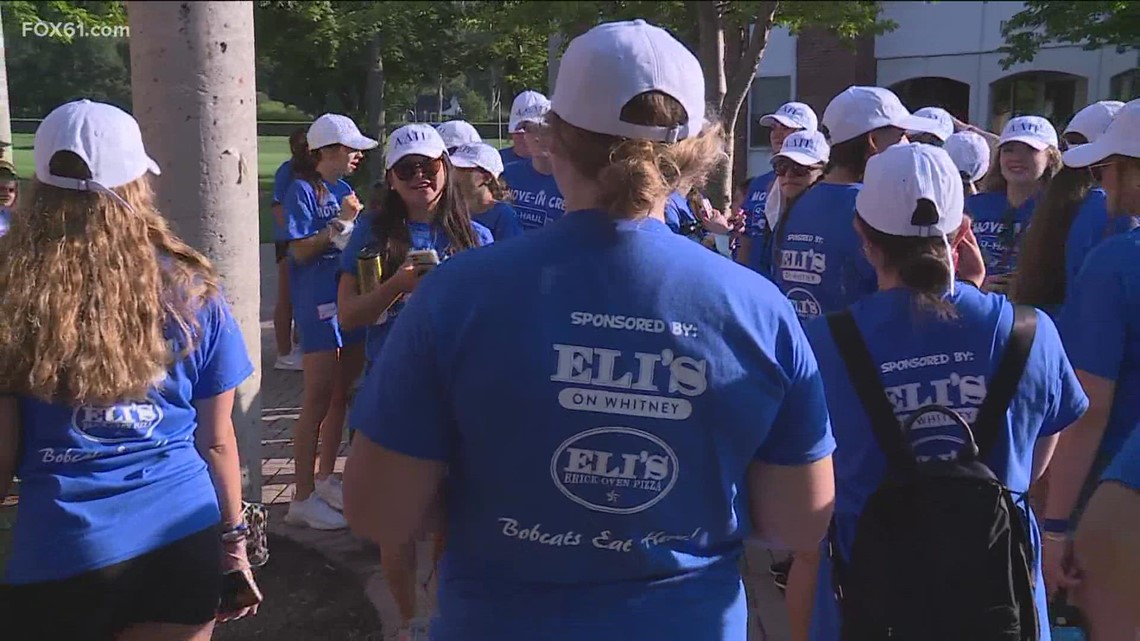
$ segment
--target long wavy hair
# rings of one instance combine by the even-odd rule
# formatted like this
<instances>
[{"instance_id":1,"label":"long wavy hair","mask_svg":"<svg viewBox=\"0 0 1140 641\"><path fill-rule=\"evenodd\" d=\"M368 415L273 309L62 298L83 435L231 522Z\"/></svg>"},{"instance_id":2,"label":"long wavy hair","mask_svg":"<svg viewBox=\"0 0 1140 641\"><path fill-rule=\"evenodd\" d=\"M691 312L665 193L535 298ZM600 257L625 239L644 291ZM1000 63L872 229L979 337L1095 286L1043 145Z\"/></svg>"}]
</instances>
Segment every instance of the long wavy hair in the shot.
<instances>
[{"instance_id":1,"label":"long wavy hair","mask_svg":"<svg viewBox=\"0 0 1140 641\"><path fill-rule=\"evenodd\" d=\"M411 246L411 235L408 229L408 208L395 188L387 180L387 186L375 215L373 228L375 238L383 244L383 272L386 276L395 274L406 258ZM442 157L445 176L444 185L436 203L434 225L442 230L449 240L449 251L453 253L479 246L472 225L469 211L455 181L455 169L446 154Z\"/></svg>"},{"instance_id":2,"label":"long wavy hair","mask_svg":"<svg viewBox=\"0 0 1140 641\"><path fill-rule=\"evenodd\" d=\"M22 200L8 233L0 241L0 293L3 297L3 311L0 315L0 393L28 395L45 401L72 404L103 404L142 399L163 380L172 363L194 350L200 329L196 316L205 302L219 294L219 277L208 260L175 236L155 206L147 175L114 190L132 207L127 208L107 194L62 189L34 181L30 196ZM83 160L68 151L55 154L49 166L52 174L88 180L92 175ZM179 351L172 350L168 340L173 340Z\"/></svg>"}]
</instances>

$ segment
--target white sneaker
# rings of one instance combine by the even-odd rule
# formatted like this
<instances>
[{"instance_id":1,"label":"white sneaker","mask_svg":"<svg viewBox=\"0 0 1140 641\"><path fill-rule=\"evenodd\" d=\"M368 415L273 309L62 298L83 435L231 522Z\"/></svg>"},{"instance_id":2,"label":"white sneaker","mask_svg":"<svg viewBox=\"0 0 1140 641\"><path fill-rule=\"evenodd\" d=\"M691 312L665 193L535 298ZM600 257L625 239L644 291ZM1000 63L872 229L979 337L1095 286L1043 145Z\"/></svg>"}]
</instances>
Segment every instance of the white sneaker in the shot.
<instances>
[{"instance_id":1,"label":"white sneaker","mask_svg":"<svg viewBox=\"0 0 1140 641\"><path fill-rule=\"evenodd\" d=\"M315 482L315 492L323 501L336 510L343 512L343 487L341 481L331 475L323 479L317 479Z\"/></svg>"},{"instance_id":2,"label":"white sneaker","mask_svg":"<svg viewBox=\"0 0 1140 641\"><path fill-rule=\"evenodd\" d=\"M285 355L278 355L275 362L274 369L278 370L295 371L302 371L302 360L300 350L295 347L292 353Z\"/></svg>"},{"instance_id":3,"label":"white sneaker","mask_svg":"<svg viewBox=\"0 0 1140 641\"><path fill-rule=\"evenodd\" d=\"M401 627L397 633L396 641L429 641L429 621L422 619L414 619L408 625Z\"/></svg>"},{"instance_id":4,"label":"white sneaker","mask_svg":"<svg viewBox=\"0 0 1140 641\"><path fill-rule=\"evenodd\" d=\"M302 501L292 501L285 519L286 524L318 530L338 530L347 528L348 524L342 514L331 507L316 494Z\"/></svg>"}]
</instances>

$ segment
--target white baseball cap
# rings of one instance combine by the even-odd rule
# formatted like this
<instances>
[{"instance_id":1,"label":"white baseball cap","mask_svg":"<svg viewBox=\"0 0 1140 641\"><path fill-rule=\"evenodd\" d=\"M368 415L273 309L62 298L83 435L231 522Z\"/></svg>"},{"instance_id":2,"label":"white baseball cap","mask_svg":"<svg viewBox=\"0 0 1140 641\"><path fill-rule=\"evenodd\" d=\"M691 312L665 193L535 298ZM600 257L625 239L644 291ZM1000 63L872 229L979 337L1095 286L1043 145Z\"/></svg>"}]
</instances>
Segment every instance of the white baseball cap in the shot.
<instances>
[{"instance_id":1,"label":"white baseball cap","mask_svg":"<svg viewBox=\"0 0 1140 641\"><path fill-rule=\"evenodd\" d=\"M1074 115L1064 130L1062 134L1075 133L1083 135L1089 142L1093 142L1104 133L1115 116L1125 104L1120 101L1106 100L1090 104L1079 111Z\"/></svg>"},{"instance_id":2,"label":"white baseball cap","mask_svg":"<svg viewBox=\"0 0 1140 641\"><path fill-rule=\"evenodd\" d=\"M360 151L372 149L378 146L378 142L363 135L355 123L345 115L327 113L316 119L309 128L306 135L308 147L313 150L336 144Z\"/></svg>"},{"instance_id":3,"label":"white baseball cap","mask_svg":"<svg viewBox=\"0 0 1140 641\"><path fill-rule=\"evenodd\" d=\"M938 125L931 119L917 117L911 114L892 91L881 87L851 86L833 98L825 110L822 121L827 128L831 146L848 141L883 127L892 126L907 131L936 134Z\"/></svg>"},{"instance_id":4,"label":"white baseball cap","mask_svg":"<svg viewBox=\"0 0 1140 641\"><path fill-rule=\"evenodd\" d=\"M386 169L390 169L402 158L409 155L419 155L429 158L439 158L447 153L445 143L437 130L429 124L421 123L413 123L397 128L388 138L386 157Z\"/></svg>"},{"instance_id":5,"label":"white baseball cap","mask_svg":"<svg viewBox=\"0 0 1140 641\"><path fill-rule=\"evenodd\" d=\"M161 173L158 164L146 153L138 123L131 115L112 105L83 99L61 105L47 115L36 130L34 138L34 153L35 177L42 183L65 189L106 193L130 209L128 204L112 190L132 182L149 172L156 175ZM56 152L73 152L86 164L92 176L87 180L52 175L49 164Z\"/></svg>"},{"instance_id":6,"label":"white baseball cap","mask_svg":"<svg viewBox=\"0 0 1140 641\"><path fill-rule=\"evenodd\" d=\"M551 108L563 121L587 131L632 139L666 142L673 142L697 135L705 124L705 84L702 69L696 58L684 45L663 29L638 20L603 23L572 40L561 60ZM621 119L622 109L636 96L653 91L661 92L677 100L685 111L685 120L676 127L632 124Z\"/></svg>"},{"instance_id":7,"label":"white baseball cap","mask_svg":"<svg viewBox=\"0 0 1140 641\"><path fill-rule=\"evenodd\" d=\"M520 94L513 100L509 121L508 133L517 133L521 131L523 123L530 122L542 124L546 113L550 109L551 101L541 93L527 89Z\"/></svg>"},{"instance_id":8,"label":"white baseball cap","mask_svg":"<svg viewBox=\"0 0 1140 641\"><path fill-rule=\"evenodd\" d=\"M504 167L500 153L493 146L480 142L460 145L450 156L453 165L462 168L478 168L486 171L496 178L502 174Z\"/></svg>"},{"instance_id":9,"label":"white baseball cap","mask_svg":"<svg viewBox=\"0 0 1140 641\"><path fill-rule=\"evenodd\" d=\"M1056 130L1048 120L1040 116L1019 116L1011 119L1004 127L999 140L999 147L1009 142L1021 142L1039 151L1050 147L1058 147L1059 140Z\"/></svg>"},{"instance_id":10,"label":"white baseball cap","mask_svg":"<svg viewBox=\"0 0 1140 641\"><path fill-rule=\"evenodd\" d=\"M1071 167L1085 167L1102 161L1114 155L1118 155L1134 158L1140 158L1140 98L1126 103L1117 113L1103 134L1093 142L1072 147L1063 154L1064 163Z\"/></svg>"},{"instance_id":11,"label":"white baseball cap","mask_svg":"<svg viewBox=\"0 0 1140 641\"><path fill-rule=\"evenodd\" d=\"M922 237L947 236L956 232L963 222L964 194L959 171L945 150L935 146L919 143L909 143L892 146L868 159L862 188L856 198L856 207L859 217L872 228L889 235L907 237Z\"/></svg>"},{"instance_id":12,"label":"white baseball cap","mask_svg":"<svg viewBox=\"0 0 1140 641\"><path fill-rule=\"evenodd\" d=\"M466 121L462 120L453 120L441 123L436 128L448 149L466 144L482 142L482 139L473 125Z\"/></svg>"},{"instance_id":13,"label":"white baseball cap","mask_svg":"<svg viewBox=\"0 0 1140 641\"><path fill-rule=\"evenodd\" d=\"M759 121L762 126L770 127L777 122L789 128L813 131L818 128L818 117L808 104L797 102L789 102L784 104L772 114L764 115Z\"/></svg>"},{"instance_id":14,"label":"white baseball cap","mask_svg":"<svg viewBox=\"0 0 1140 641\"><path fill-rule=\"evenodd\" d=\"M812 166L828 162L830 155L830 148L825 137L821 132L813 130L801 130L792 133L786 137L780 151L773 156L773 160L782 157L803 166Z\"/></svg>"},{"instance_id":15,"label":"white baseball cap","mask_svg":"<svg viewBox=\"0 0 1140 641\"><path fill-rule=\"evenodd\" d=\"M991 150L985 138L978 134L971 131L957 132L948 137L944 145L944 150L948 153L958 170L966 174L971 182L975 182L981 179L989 170L991 159Z\"/></svg>"},{"instance_id":16,"label":"white baseball cap","mask_svg":"<svg viewBox=\"0 0 1140 641\"><path fill-rule=\"evenodd\" d=\"M944 109L937 107L924 107L914 112L914 116L932 120L937 123L935 131L928 132L944 142L954 133L954 124L951 115Z\"/></svg>"}]
</instances>

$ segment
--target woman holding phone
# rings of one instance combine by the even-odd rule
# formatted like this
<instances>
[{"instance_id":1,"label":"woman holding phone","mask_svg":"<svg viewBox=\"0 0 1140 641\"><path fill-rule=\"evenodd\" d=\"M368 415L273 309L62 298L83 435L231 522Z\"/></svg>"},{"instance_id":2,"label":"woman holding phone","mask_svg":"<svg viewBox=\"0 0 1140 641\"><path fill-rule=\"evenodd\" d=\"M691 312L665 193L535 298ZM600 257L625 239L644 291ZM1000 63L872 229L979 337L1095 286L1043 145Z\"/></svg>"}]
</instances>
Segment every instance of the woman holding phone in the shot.
<instances>
[{"instance_id":1,"label":"woman holding phone","mask_svg":"<svg viewBox=\"0 0 1140 641\"><path fill-rule=\"evenodd\" d=\"M409 124L394 131L389 138L386 159L386 189L378 208L360 219L341 259L338 298L342 324L349 328L367 328L366 355L369 372L376 367L376 360L407 299L416 289L423 275L456 253L494 242L491 232L481 224L471 221L457 184L458 177L438 132L427 124ZM412 635L425 626L416 616L416 544L381 546L382 566L401 618L400 634ZM362 430L365 426L354 407L349 423L352 428Z\"/></svg>"},{"instance_id":2,"label":"woman holding phone","mask_svg":"<svg viewBox=\"0 0 1140 641\"><path fill-rule=\"evenodd\" d=\"M79 99L54 109L37 128L34 145L35 179L27 202L0 243L0 291L4 291L4 313L0 315L0 500L9 493L14 474L20 477L19 506L0 601L0 619L11 638L143 641L207 641L215 623L252 613L257 606L220 609L224 581L258 596L247 558L239 460L232 417L235 390L253 371L243 340L222 291L219 275L207 259L174 235L156 207L149 177L160 170L146 152L136 120L114 106Z\"/></svg>"},{"instance_id":3,"label":"woman holding phone","mask_svg":"<svg viewBox=\"0 0 1140 641\"><path fill-rule=\"evenodd\" d=\"M336 114L324 114L311 125L306 135L310 154L298 158L293 167L295 177L283 200L285 227L279 231L282 240L288 242L291 292L303 356L304 389L301 413L294 427L296 492L285 519L288 524L322 530L343 529L347 525L340 511L344 505L339 481L332 475L340 446L350 384L359 374L362 356L359 346L364 337L363 331L350 331L341 326L337 305L337 283L342 253L362 206L352 188L342 178L355 171L365 152L378 143L362 135L350 118ZM319 433L321 438L318 470L314 476Z\"/></svg>"}]
</instances>

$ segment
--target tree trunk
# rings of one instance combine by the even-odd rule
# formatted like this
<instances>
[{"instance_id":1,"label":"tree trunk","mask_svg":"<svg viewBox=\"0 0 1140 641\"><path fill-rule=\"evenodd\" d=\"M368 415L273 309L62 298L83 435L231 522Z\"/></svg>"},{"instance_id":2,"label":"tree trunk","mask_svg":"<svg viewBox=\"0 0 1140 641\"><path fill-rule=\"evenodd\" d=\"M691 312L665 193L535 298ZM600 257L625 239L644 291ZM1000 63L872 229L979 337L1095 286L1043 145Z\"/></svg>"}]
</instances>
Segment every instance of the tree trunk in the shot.
<instances>
[{"instance_id":1,"label":"tree trunk","mask_svg":"<svg viewBox=\"0 0 1140 641\"><path fill-rule=\"evenodd\" d=\"M440 75L438 86L438 106L436 122L443 122L444 98L443 77Z\"/></svg>"},{"instance_id":2,"label":"tree trunk","mask_svg":"<svg viewBox=\"0 0 1140 641\"><path fill-rule=\"evenodd\" d=\"M701 63L705 74L707 103L716 111L722 112L726 93L724 18L716 2L699 2L697 6L698 12L700 43L699 49ZM733 160L733 131L729 123L722 114L714 113L709 116L720 115L725 128L726 143L725 148L727 157L718 165L706 184L705 189L706 196L715 208L721 211L728 211L731 197L730 177Z\"/></svg>"},{"instance_id":3,"label":"tree trunk","mask_svg":"<svg viewBox=\"0 0 1140 641\"><path fill-rule=\"evenodd\" d=\"M555 32L548 36L548 49L547 54L548 58L547 89L545 93L549 96L553 95L555 85L557 77L560 60L560 56L565 40L563 34L559 32Z\"/></svg>"},{"instance_id":4,"label":"tree trunk","mask_svg":"<svg viewBox=\"0 0 1140 641\"><path fill-rule=\"evenodd\" d=\"M2 23L2 16L0 16L0 144L0 159L13 163L13 143L11 126L9 97L6 67L6 57ZM30 176L32 168L25 168L24 173Z\"/></svg>"},{"instance_id":5,"label":"tree trunk","mask_svg":"<svg viewBox=\"0 0 1140 641\"><path fill-rule=\"evenodd\" d=\"M131 33L130 46L133 111L139 121L147 147L164 172L155 180L158 208L170 219L183 239L208 256L222 276L226 294L243 334L249 355L258 370L238 388L234 420L241 459L244 497L261 501L260 322L260 284L253 2L126 2Z\"/></svg>"},{"instance_id":6,"label":"tree trunk","mask_svg":"<svg viewBox=\"0 0 1140 641\"><path fill-rule=\"evenodd\" d=\"M367 120L366 125L369 135L380 142L379 150L371 153L368 167L370 183L382 177L384 173L384 164L383 151L385 147L386 133L385 77L383 61L383 35L378 27L370 41L368 51L368 73L366 79L366 98Z\"/></svg>"}]
</instances>

